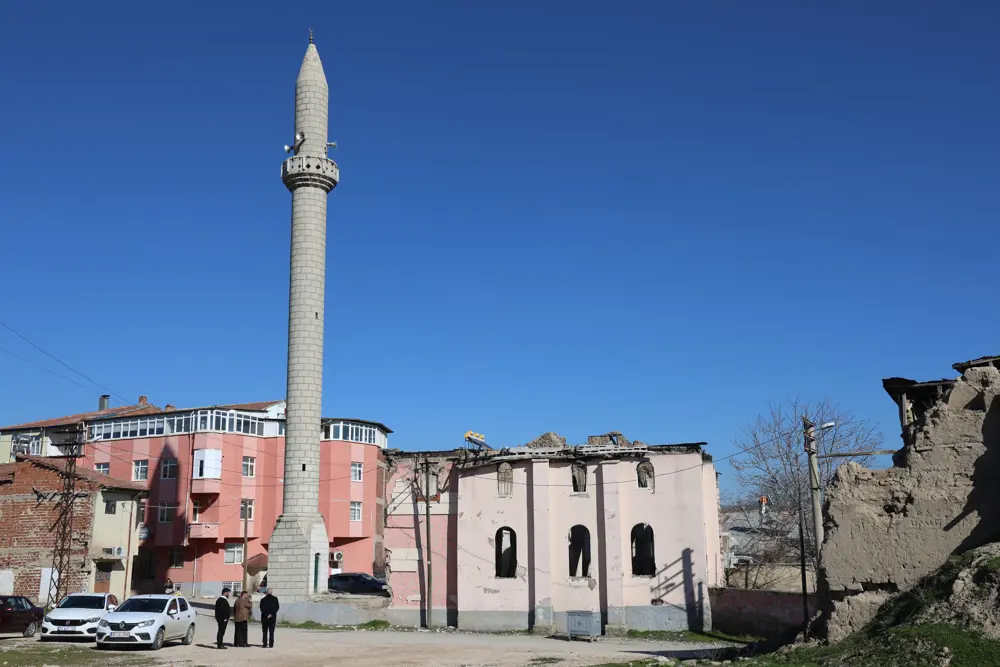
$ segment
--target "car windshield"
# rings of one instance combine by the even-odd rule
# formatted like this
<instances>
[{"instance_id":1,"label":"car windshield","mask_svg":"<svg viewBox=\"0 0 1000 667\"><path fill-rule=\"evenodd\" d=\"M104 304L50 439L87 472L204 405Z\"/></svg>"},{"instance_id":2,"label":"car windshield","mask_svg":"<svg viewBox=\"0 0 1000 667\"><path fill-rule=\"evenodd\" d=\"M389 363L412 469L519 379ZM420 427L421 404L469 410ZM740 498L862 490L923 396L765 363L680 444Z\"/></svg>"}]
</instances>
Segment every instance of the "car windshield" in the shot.
<instances>
[{"instance_id":1,"label":"car windshield","mask_svg":"<svg viewBox=\"0 0 1000 667\"><path fill-rule=\"evenodd\" d=\"M90 609L95 610L104 609L105 604L103 596L72 595L65 598L59 603L58 608L64 609L68 608L83 609Z\"/></svg>"},{"instance_id":2,"label":"car windshield","mask_svg":"<svg viewBox=\"0 0 1000 667\"><path fill-rule=\"evenodd\" d=\"M133 598L125 601L116 611L121 612L132 612L161 613L164 611L167 601L166 599L144 598Z\"/></svg>"}]
</instances>

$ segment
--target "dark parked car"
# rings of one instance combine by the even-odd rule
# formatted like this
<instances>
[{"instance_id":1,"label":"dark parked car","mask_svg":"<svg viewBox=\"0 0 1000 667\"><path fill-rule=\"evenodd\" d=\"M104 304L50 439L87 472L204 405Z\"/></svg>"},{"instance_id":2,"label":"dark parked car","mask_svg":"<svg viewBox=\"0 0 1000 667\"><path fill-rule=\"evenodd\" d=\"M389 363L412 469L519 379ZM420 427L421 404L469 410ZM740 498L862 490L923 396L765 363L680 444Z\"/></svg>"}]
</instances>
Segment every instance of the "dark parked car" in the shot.
<instances>
[{"instance_id":1,"label":"dark parked car","mask_svg":"<svg viewBox=\"0 0 1000 667\"><path fill-rule=\"evenodd\" d=\"M391 590L384 581L364 573L350 573L348 574L335 574L330 576L328 580L328 591L364 595L377 595L391 597Z\"/></svg>"},{"instance_id":2,"label":"dark parked car","mask_svg":"<svg viewBox=\"0 0 1000 667\"><path fill-rule=\"evenodd\" d=\"M39 629L44 612L41 608L35 606L28 598L21 596L0 596L0 632L21 632L24 637L33 637Z\"/></svg>"}]
</instances>

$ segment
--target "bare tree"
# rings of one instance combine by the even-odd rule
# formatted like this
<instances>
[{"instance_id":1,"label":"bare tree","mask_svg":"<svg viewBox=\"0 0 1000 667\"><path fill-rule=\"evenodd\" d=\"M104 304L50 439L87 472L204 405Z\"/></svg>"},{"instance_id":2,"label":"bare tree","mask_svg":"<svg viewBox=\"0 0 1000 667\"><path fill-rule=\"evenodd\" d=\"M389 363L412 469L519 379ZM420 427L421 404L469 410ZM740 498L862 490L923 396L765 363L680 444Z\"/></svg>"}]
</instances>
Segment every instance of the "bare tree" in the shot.
<instances>
[{"instance_id":1,"label":"bare tree","mask_svg":"<svg viewBox=\"0 0 1000 667\"><path fill-rule=\"evenodd\" d=\"M771 404L768 411L739 433L733 444L742 453L730 460L742 497L767 496L770 502L768 520L775 534L797 534L801 496L801 506L806 515L804 519L807 555L812 555L814 542L810 515L808 462L804 447L802 418L806 417L818 426L830 422L836 423L832 428L816 431L817 446L820 457L825 454L869 451L881 448L882 434L867 420L857 420L848 412L828 400L812 403L792 399L783 404ZM870 466L874 457L864 455L850 457L819 459L821 489L825 489L839 464L852 460L864 466ZM792 545L794 557L798 558L798 544L795 540L787 543ZM788 556L778 556L787 562Z\"/></svg>"}]
</instances>

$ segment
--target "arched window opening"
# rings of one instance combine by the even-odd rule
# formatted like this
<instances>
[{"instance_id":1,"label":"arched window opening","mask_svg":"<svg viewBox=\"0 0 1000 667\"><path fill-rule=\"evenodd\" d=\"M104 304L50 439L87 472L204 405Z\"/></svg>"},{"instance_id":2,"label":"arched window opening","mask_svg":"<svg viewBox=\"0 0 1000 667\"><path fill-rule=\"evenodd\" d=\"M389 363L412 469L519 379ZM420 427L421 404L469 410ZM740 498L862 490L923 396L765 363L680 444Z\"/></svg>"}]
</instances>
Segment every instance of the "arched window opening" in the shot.
<instances>
[{"instance_id":1,"label":"arched window opening","mask_svg":"<svg viewBox=\"0 0 1000 667\"><path fill-rule=\"evenodd\" d=\"M571 577L590 577L590 562L591 558L590 543L590 535L589 531L585 526L579 525L575 525L570 529L569 538L569 571Z\"/></svg>"},{"instance_id":2,"label":"arched window opening","mask_svg":"<svg viewBox=\"0 0 1000 667\"><path fill-rule=\"evenodd\" d=\"M643 523L634 526L631 532L632 562L632 574L636 576L652 576L656 574L654 539L653 529L650 525Z\"/></svg>"},{"instance_id":3,"label":"arched window opening","mask_svg":"<svg viewBox=\"0 0 1000 667\"><path fill-rule=\"evenodd\" d=\"M571 466L572 482L573 491L579 493L585 492L587 485L587 472L586 465L582 462L576 462Z\"/></svg>"},{"instance_id":4,"label":"arched window opening","mask_svg":"<svg viewBox=\"0 0 1000 667\"><path fill-rule=\"evenodd\" d=\"M655 478L654 469L652 463L648 461L643 461L638 464L637 469L637 480L639 488L648 489L655 489Z\"/></svg>"},{"instance_id":5,"label":"arched window opening","mask_svg":"<svg viewBox=\"0 0 1000 667\"><path fill-rule=\"evenodd\" d=\"M517 568L516 545L516 534L510 527L503 527L497 530L495 537L495 546L496 554L495 558L496 570L496 577L501 578L515 578Z\"/></svg>"},{"instance_id":6,"label":"arched window opening","mask_svg":"<svg viewBox=\"0 0 1000 667\"><path fill-rule=\"evenodd\" d=\"M501 496L511 496L513 492L513 469L510 463L501 462L498 467L497 477L498 481L498 494Z\"/></svg>"}]
</instances>

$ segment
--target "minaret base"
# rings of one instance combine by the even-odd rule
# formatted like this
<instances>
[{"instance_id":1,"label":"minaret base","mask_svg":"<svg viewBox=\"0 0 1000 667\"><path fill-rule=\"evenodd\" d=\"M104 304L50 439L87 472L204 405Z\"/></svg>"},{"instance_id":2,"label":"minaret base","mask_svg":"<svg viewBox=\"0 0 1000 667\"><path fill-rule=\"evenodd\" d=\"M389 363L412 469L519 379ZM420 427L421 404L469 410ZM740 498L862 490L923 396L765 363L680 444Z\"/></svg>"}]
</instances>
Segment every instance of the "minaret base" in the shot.
<instances>
[{"instance_id":1,"label":"minaret base","mask_svg":"<svg viewBox=\"0 0 1000 667\"><path fill-rule=\"evenodd\" d=\"M307 600L318 593L326 593L329 573L329 539L323 517L317 512L311 515L281 515L278 519L268 545L268 586L281 601L295 602Z\"/></svg>"}]
</instances>

